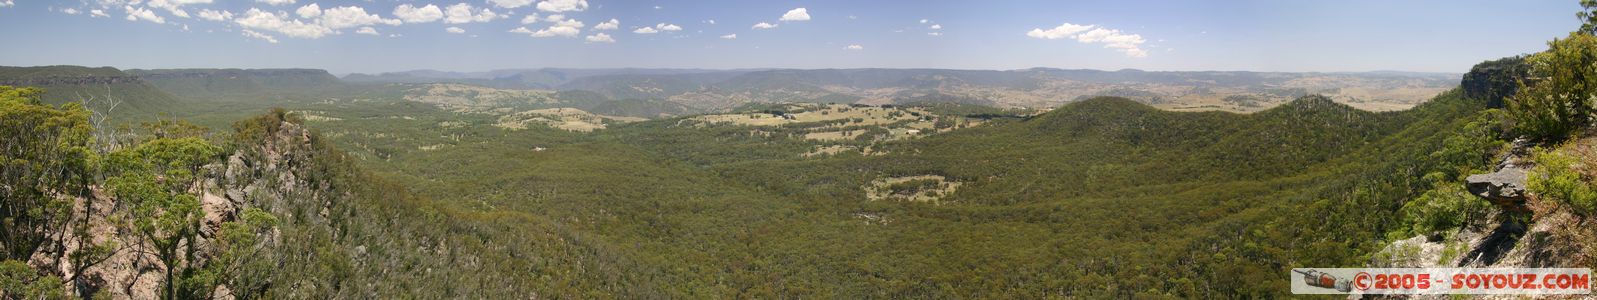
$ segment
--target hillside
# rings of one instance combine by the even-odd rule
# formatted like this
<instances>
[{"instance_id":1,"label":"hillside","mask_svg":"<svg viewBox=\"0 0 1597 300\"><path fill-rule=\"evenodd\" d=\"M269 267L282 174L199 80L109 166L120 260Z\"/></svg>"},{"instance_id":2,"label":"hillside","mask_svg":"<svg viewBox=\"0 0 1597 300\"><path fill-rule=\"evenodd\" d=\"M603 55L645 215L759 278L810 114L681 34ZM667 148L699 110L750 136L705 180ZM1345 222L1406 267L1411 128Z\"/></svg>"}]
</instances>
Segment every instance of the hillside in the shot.
<instances>
[{"instance_id":1,"label":"hillside","mask_svg":"<svg viewBox=\"0 0 1597 300\"><path fill-rule=\"evenodd\" d=\"M1597 266L1597 0L1542 2L1239 1L1136 3L1028 0L981 3L874 3L859 1L749 1L711 4L698 1L535 0L442 1L0 0L0 30L13 40L1 52L0 80L0 300L133 299L1445 299L1593 298L1583 272Z\"/></svg>"},{"instance_id":2,"label":"hillside","mask_svg":"<svg viewBox=\"0 0 1597 300\"><path fill-rule=\"evenodd\" d=\"M234 126L228 153L207 160L216 182L195 197L202 200L226 199L231 212L206 207L206 215L240 215L251 206L271 213L285 233L269 253L320 253L313 256L262 256L288 272L270 273L274 281L302 283L232 291L265 295L422 295L441 297L874 297L1105 297L1164 296L1193 298L1270 297L1284 291L1287 278L1266 275L1300 265L1357 265L1382 248L1385 234L1411 225L1402 214L1403 203L1440 184L1411 178L1485 162L1439 158L1439 150L1486 153L1486 148L1456 147L1450 140L1475 137L1469 125L1485 121L1488 102L1454 90L1405 112L1369 112L1319 96L1308 96L1254 113L1168 111L1126 98L1093 97L1041 113L933 101L904 106L788 103L752 104L719 113L639 119L605 115L571 107L640 115L670 108L644 102L616 105L606 97L578 91L506 90L449 84L400 85L240 95L208 100L210 106L279 105L291 109ZM486 287L464 290L431 288L462 285Z\"/></svg>"},{"instance_id":3,"label":"hillside","mask_svg":"<svg viewBox=\"0 0 1597 300\"><path fill-rule=\"evenodd\" d=\"M481 130L475 121L408 113L417 120L355 120L329 107L327 114L344 120L315 122L367 166L416 186L420 195L494 211L515 211L559 219L578 231L595 233L595 242L627 246L627 255L671 271L660 278L682 288L669 293L772 295L1024 296L1057 291L1074 295L1129 295L1152 290L1177 297L1271 295L1285 286L1284 278L1259 278L1254 282L1211 281L1209 276L1250 276L1291 264L1351 264L1381 245L1374 243L1389 223L1354 221L1390 218L1402 202L1427 183L1388 184L1447 163L1426 156L1485 103L1449 93L1413 111L1372 113L1312 97L1255 114L1166 112L1124 99L1095 98L1022 120L997 118L989 124L906 140L872 135L853 140L817 142L803 134L827 123L687 125L698 116L628 123L582 135L529 127L515 131ZM876 182L907 182L913 178L940 178L943 193L920 189L941 205L867 200ZM1131 279L1151 271L1192 284L1104 288L1110 278ZM1318 243L1310 250L1295 248L1314 229L1351 237ZM819 144L871 151L809 158ZM1022 288L992 289L1012 280L1029 282ZM383 137L367 128L407 128ZM965 287L944 292L931 287L957 282ZM1326 201L1368 204L1353 206L1325 206ZM1175 261L1194 261L1189 267L1169 268ZM1358 249L1334 254L1314 249ZM1326 218L1346 221L1320 225ZM740 278L711 284L721 277ZM964 268L977 262L988 267ZM510 170L483 173L468 170Z\"/></svg>"},{"instance_id":4,"label":"hillside","mask_svg":"<svg viewBox=\"0 0 1597 300\"><path fill-rule=\"evenodd\" d=\"M27 86L43 88L45 92L42 98L45 103L57 105L70 102L86 102L88 107L97 112L112 115L111 119L123 124L137 120L149 120L162 113L170 113L181 108L180 101L168 92L138 77L110 67L93 68L73 66L9 67L0 66L0 86Z\"/></svg>"},{"instance_id":5,"label":"hillside","mask_svg":"<svg viewBox=\"0 0 1597 300\"><path fill-rule=\"evenodd\" d=\"M171 69L141 70L136 69L126 71L130 75L135 76L173 94L196 95L256 94L261 93L304 93L336 87L343 83L338 78L323 70L307 69Z\"/></svg>"},{"instance_id":6,"label":"hillside","mask_svg":"<svg viewBox=\"0 0 1597 300\"><path fill-rule=\"evenodd\" d=\"M307 235L327 227L349 232L342 238L298 237L350 261L279 263L305 270L281 277L313 286L405 282L401 287L329 289L265 288L263 294L394 296L421 286L500 284L505 289L435 290L437 296L606 295L620 297L779 297L1033 297L1052 294L1086 297L1268 297L1284 290L1287 278L1259 277L1295 265L1357 265L1382 248L1385 234L1406 226L1402 204L1439 183L1410 179L1476 162L1439 159L1432 154L1475 132L1461 129L1482 121L1489 102L1454 90L1410 110L1372 113L1323 96L1306 96L1253 113L1171 111L1121 97L1090 97L1044 112L986 107L946 95L920 97L904 106L752 102L709 114L671 100L614 100L600 92L502 89L456 84L343 85L319 80L271 81L221 70L185 70L165 85L196 103L185 108L203 125L226 128L232 116L272 106L288 108L279 126L255 125L240 128L293 128L288 135L311 141L265 157L286 157L279 161L241 159L246 169L291 163L293 175L262 175L298 181L292 185L243 183L199 194L237 200L227 193L271 186L326 187L355 192L337 199L334 190L278 190L261 199L300 199L324 205L235 204L231 207L261 207L280 219L310 219ZM820 77L889 85L906 84L884 78L925 70L824 73ZM745 92L794 95L805 85L768 84ZM789 84L804 72L772 72ZM318 72L290 72L291 78L325 78ZM718 74L683 85L716 85ZM308 151L329 161L290 159ZM1346 238L1323 240L1308 232L1330 232ZM186 83L219 82L211 90ZM1152 273L1166 280L1138 280Z\"/></svg>"}]
</instances>

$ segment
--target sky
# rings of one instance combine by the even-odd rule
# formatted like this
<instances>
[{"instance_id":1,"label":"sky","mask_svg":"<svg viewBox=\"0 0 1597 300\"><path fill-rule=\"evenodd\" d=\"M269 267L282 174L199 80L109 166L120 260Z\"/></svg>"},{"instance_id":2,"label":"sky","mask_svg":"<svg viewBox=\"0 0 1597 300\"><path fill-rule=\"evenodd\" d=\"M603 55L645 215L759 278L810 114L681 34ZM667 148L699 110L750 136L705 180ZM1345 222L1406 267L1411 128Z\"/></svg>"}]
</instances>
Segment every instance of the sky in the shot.
<instances>
[{"instance_id":1,"label":"sky","mask_svg":"<svg viewBox=\"0 0 1597 300\"><path fill-rule=\"evenodd\" d=\"M586 68L929 68L1006 70L1038 67L1115 70L1129 68L1159 71L1227 70L1305 72L1409 71L1462 73L1479 61L1545 50L1545 42L1577 28L1578 1L958 1L927 0L909 1L798 0L760 1L457 0L451 1L327 0L0 0L0 34L8 38L7 46L0 48L0 66L58 65L111 66L121 68L320 68L339 74L417 70L471 71L551 67Z\"/></svg>"}]
</instances>

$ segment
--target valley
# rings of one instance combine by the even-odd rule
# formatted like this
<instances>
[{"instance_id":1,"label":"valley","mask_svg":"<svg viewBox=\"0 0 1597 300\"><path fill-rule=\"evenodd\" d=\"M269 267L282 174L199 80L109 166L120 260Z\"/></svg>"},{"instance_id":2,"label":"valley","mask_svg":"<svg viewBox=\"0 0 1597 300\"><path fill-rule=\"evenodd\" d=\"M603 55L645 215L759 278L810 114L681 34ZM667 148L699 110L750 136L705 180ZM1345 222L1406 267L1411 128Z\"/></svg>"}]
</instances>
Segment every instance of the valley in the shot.
<instances>
[{"instance_id":1,"label":"valley","mask_svg":"<svg viewBox=\"0 0 1597 300\"><path fill-rule=\"evenodd\" d=\"M1374 238L1386 228L1329 228L1307 222L1324 218L1381 218L1383 208L1400 204L1416 186L1366 185L1387 177L1419 176L1380 170L1425 169L1436 162L1422 159L1433 145L1484 105L1451 91L1413 109L1396 112L1366 112L1328 97L1308 96L1254 113L1168 111L1128 98L1097 97L1046 110L990 107L951 101L885 105L761 101L716 113L644 117L594 114L578 107L604 111L566 91L505 90L456 84L361 84L283 79L253 79L261 88L293 92L261 93L171 88L216 80L202 77L147 82L185 105L169 107L171 115L212 115L211 111L262 111L279 106L363 168L415 194L437 229L393 228L425 237L458 256L441 262L495 258L512 264L433 266L434 272L489 274L422 281L428 285L491 278L522 278L524 258L502 257L527 246L590 249L536 259L569 268L597 259L616 272L638 276L614 286L540 286L542 293L601 293L612 296L763 295L864 295L928 297L944 293L927 287L959 283L962 296L1029 297L1047 294L1110 296L1150 289L1185 295L1241 295L1251 288L1263 293L1285 284L1282 278L1237 285L1218 282L1103 289L1110 281L1132 279L1144 273L1120 265L1175 266L1179 260L1195 263L1192 267L1159 269L1170 276L1207 276L1201 270L1223 266L1265 268L1270 264L1309 259L1330 263L1353 263L1360 256L1285 251L1298 230L1331 230ZM461 239L505 230L542 232L547 238ZM1258 233L1257 224L1292 224L1276 237L1222 234L1238 230ZM1349 239L1326 247L1373 249L1380 245ZM225 117L191 119L204 127L229 128ZM1304 207L1325 200L1370 203L1362 206ZM1024 277L1034 289L990 289ZM125 122L151 117L128 113L112 117ZM343 276L381 280L361 271ZM1338 185L1369 193L1329 191ZM351 252L353 241L331 243ZM982 268L955 267L984 261ZM314 81L318 89L294 87Z\"/></svg>"},{"instance_id":2,"label":"valley","mask_svg":"<svg viewBox=\"0 0 1597 300\"><path fill-rule=\"evenodd\" d=\"M1597 263L1597 80L1597 2L1402 2L728 1L489 0L468 2L308 0L109 0L52 2L0 0L0 29L17 47L0 47L0 299L1012 299L1579 298L1592 296L1588 274ZM1409 278L1446 278L1455 273L1490 280L1553 274L1554 284L1475 288Z\"/></svg>"}]
</instances>

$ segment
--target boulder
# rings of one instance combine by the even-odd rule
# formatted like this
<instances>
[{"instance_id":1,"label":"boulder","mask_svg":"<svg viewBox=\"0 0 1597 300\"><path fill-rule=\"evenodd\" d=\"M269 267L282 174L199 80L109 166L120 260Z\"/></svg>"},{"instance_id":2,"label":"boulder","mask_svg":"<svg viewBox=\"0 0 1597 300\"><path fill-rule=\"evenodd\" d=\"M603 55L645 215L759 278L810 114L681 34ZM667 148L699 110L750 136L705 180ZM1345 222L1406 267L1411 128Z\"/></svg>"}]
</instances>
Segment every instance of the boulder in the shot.
<instances>
[{"instance_id":1,"label":"boulder","mask_svg":"<svg viewBox=\"0 0 1597 300\"><path fill-rule=\"evenodd\" d=\"M1473 194L1499 204L1519 204L1525 200L1526 172L1520 168L1504 168L1492 173L1471 175L1466 178L1467 188Z\"/></svg>"},{"instance_id":2,"label":"boulder","mask_svg":"<svg viewBox=\"0 0 1597 300\"><path fill-rule=\"evenodd\" d=\"M1528 141L1521 139L1514 141L1507 154L1497 166L1497 170L1492 173L1470 175L1465 179L1467 189L1473 194L1488 200L1510 211L1523 211L1526 198L1526 187L1528 164L1524 162L1527 155Z\"/></svg>"}]
</instances>

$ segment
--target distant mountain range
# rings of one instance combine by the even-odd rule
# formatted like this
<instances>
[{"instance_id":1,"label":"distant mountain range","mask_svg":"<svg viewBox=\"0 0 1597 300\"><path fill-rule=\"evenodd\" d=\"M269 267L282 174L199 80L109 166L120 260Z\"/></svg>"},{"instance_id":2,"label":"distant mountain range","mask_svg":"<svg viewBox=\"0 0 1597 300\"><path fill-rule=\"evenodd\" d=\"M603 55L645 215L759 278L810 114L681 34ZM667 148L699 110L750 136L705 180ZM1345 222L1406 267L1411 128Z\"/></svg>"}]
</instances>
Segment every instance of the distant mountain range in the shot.
<instances>
[{"instance_id":1,"label":"distant mountain range","mask_svg":"<svg viewBox=\"0 0 1597 300\"><path fill-rule=\"evenodd\" d=\"M476 101L478 95L497 94L493 90L536 90L545 92L526 94L553 97L554 101L535 100L626 116L653 117L724 111L754 103L799 102L872 104L960 103L1006 108L1050 108L1098 96L1122 97L1168 110L1219 110L1243 112L1260 111L1308 94L1322 94L1335 101L1368 110L1403 110L1457 85L1459 74L1382 71L1354 73L1298 73L1226 71L1179 72L1128 70L1113 71L1040 68L1017 70L883 69L750 69L728 70L684 69L520 69L479 72L409 71L374 75L352 74L340 78L320 69L184 69L118 70L110 67L44 66L40 67L0 67L0 85L47 87L46 101L57 104L115 94L122 103L116 114L150 116L179 101L202 100L258 101L247 98L313 94L379 84L416 85L389 90L426 94L429 85L448 83L480 86L489 90L456 95L454 101Z\"/></svg>"},{"instance_id":2,"label":"distant mountain range","mask_svg":"<svg viewBox=\"0 0 1597 300\"><path fill-rule=\"evenodd\" d=\"M1323 94L1339 102L1370 110L1406 109L1456 85L1460 74L1387 71L1343 73L1304 73L1224 71L1147 71L1128 69L1115 71L1041 68L1018 70L883 69L824 69L808 70L782 69L714 70L692 69L558 69L550 68L461 73L423 70L372 75L354 73L343 78L351 82L410 83L459 83L506 89L546 89L591 91L612 99L664 100L703 110L720 110L749 103L772 102L842 102L876 104L899 104L925 101L976 104L1004 107L1052 107L1096 96L1119 96L1171 110L1211 110L1258 111L1307 94Z\"/></svg>"},{"instance_id":3,"label":"distant mountain range","mask_svg":"<svg viewBox=\"0 0 1597 300\"><path fill-rule=\"evenodd\" d=\"M544 68L540 69L509 69L478 72L457 72L430 70L418 70L372 74L364 74L358 73L346 75L342 79L353 82L400 83L457 83L478 85L496 88L521 89L552 89L578 78L609 75L669 75L711 73L739 73L753 70L668 69L650 69L630 68L596 69Z\"/></svg>"}]
</instances>

